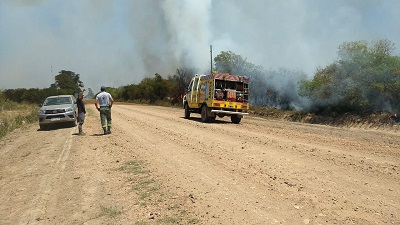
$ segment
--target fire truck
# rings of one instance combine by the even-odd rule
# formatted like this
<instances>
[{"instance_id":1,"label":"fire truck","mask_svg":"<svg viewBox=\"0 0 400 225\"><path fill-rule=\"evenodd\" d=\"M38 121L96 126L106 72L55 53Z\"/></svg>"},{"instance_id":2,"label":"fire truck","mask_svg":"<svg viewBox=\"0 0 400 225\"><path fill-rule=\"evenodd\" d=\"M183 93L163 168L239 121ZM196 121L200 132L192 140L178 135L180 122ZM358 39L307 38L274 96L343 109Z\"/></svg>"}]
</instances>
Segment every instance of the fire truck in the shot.
<instances>
[{"instance_id":1,"label":"fire truck","mask_svg":"<svg viewBox=\"0 0 400 225\"><path fill-rule=\"evenodd\" d=\"M239 124L244 115L248 115L248 111L250 106L249 101L249 77L244 76L225 74L212 74L210 75L197 75L193 77L188 87L186 95L183 97L184 115L185 119L189 119L191 113L199 113L201 116L201 121L206 122L213 121L217 116L221 118L225 116L230 116L232 123Z\"/></svg>"}]
</instances>

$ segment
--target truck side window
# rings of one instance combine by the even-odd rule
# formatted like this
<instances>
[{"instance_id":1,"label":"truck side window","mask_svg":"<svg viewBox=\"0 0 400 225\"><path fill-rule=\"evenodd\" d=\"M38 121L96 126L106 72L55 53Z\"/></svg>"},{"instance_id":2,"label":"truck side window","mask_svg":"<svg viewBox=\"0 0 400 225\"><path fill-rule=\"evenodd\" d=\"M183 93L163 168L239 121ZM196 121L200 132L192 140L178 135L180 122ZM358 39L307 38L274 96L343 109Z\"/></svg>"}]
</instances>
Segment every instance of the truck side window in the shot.
<instances>
[{"instance_id":1,"label":"truck side window","mask_svg":"<svg viewBox=\"0 0 400 225\"><path fill-rule=\"evenodd\" d=\"M218 80L216 80L216 88L219 89L223 89L224 87L223 86L223 82Z\"/></svg>"}]
</instances>

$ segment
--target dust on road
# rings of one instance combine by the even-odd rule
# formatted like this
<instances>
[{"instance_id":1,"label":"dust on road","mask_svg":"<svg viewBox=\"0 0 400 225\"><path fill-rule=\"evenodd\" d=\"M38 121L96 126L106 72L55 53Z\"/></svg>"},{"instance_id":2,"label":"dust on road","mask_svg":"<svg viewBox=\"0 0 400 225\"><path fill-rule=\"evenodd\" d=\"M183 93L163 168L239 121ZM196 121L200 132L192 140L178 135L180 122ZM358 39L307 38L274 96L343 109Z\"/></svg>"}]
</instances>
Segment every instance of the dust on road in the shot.
<instances>
[{"instance_id":1,"label":"dust on road","mask_svg":"<svg viewBox=\"0 0 400 225\"><path fill-rule=\"evenodd\" d=\"M182 109L137 105L115 105L112 110L113 131L111 135L102 136L98 115L92 105L87 105L89 111L84 127L87 136L76 136L77 128L69 128L39 131L36 124L9 134L0 141L0 224L400 224L400 134L395 130L382 130L333 127L245 117L240 125L232 124L227 117L212 123L201 123L199 116L195 115L189 120L184 120Z\"/></svg>"}]
</instances>

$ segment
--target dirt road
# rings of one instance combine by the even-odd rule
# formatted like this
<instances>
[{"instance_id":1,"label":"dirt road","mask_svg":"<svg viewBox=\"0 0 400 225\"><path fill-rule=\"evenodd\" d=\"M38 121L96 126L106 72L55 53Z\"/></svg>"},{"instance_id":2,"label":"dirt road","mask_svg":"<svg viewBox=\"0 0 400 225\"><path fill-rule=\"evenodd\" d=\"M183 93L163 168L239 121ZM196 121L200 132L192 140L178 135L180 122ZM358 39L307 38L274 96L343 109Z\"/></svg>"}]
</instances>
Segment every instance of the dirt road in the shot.
<instances>
[{"instance_id":1,"label":"dirt road","mask_svg":"<svg viewBox=\"0 0 400 225\"><path fill-rule=\"evenodd\" d=\"M77 136L77 127L40 131L37 124L13 132L0 141L0 224L364 224L400 224L400 130L369 130L354 128L339 128L245 117L239 125L231 124L229 118L217 119L215 123L202 124L197 114L189 120L183 119L183 110L171 108L135 105L117 105L113 107L113 133L103 137L97 112L92 105L86 105L89 110L84 127L87 136Z\"/></svg>"}]
</instances>

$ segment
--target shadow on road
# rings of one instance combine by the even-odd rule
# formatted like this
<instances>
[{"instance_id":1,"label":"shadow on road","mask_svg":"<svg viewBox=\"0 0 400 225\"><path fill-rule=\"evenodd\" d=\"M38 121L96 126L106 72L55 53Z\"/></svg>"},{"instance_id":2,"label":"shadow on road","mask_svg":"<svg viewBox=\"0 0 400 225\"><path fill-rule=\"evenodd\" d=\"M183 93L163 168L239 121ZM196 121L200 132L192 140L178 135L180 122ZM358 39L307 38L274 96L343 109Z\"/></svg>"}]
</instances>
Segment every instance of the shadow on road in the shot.
<instances>
[{"instance_id":1,"label":"shadow on road","mask_svg":"<svg viewBox=\"0 0 400 225\"><path fill-rule=\"evenodd\" d=\"M231 122L218 120L218 118L214 119L216 120L211 120L208 122L206 122L207 125L207 123L210 124L231 124ZM197 122L201 123L205 123L200 120L202 119L201 118L193 117L188 118L190 119L186 119L188 120ZM180 118L185 119L184 117L180 117Z\"/></svg>"},{"instance_id":2,"label":"shadow on road","mask_svg":"<svg viewBox=\"0 0 400 225\"><path fill-rule=\"evenodd\" d=\"M42 129L40 128L36 131L50 131L55 130L69 128L74 127L76 126L72 126L67 124L58 123L60 124L50 124L45 127L47 128Z\"/></svg>"}]
</instances>

